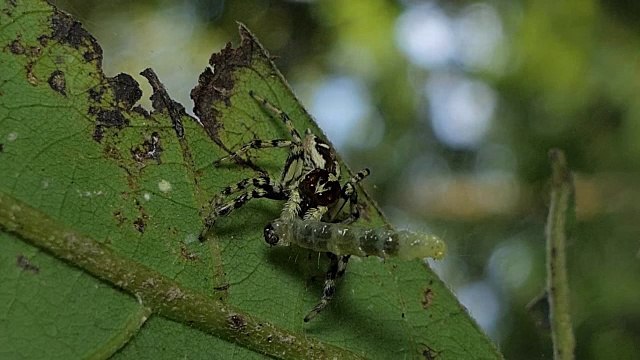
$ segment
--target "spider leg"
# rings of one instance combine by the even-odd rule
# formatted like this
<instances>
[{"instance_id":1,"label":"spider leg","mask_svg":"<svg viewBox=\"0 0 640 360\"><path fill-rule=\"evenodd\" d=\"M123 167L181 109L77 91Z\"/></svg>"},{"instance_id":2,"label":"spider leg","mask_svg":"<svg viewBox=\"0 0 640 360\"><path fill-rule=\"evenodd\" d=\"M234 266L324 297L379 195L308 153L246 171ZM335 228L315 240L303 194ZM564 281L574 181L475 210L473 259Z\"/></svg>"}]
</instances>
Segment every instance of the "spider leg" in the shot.
<instances>
[{"instance_id":1,"label":"spider leg","mask_svg":"<svg viewBox=\"0 0 640 360\"><path fill-rule=\"evenodd\" d=\"M324 215L325 214L327 213L328 209L326 206L317 206L316 208L312 208L307 210L303 217L304 220L315 220L320 221Z\"/></svg>"},{"instance_id":2,"label":"spider leg","mask_svg":"<svg viewBox=\"0 0 640 360\"><path fill-rule=\"evenodd\" d=\"M330 219L336 219L346 204L349 203L350 214L349 217L341 221L343 224L349 224L357 220L360 216L359 209L357 205L358 199L358 194L354 185L366 178L370 173L369 169L365 168L356 174L343 185L340 195L341 198L337 205L332 208L330 214Z\"/></svg>"},{"instance_id":3,"label":"spider leg","mask_svg":"<svg viewBox=\"0 0 640 360\"><path fill-rule=\"evenodd\" d=\"M301 205L302 199L299 192L297 188L293 188L289 190L288 198L286 202L283 207L280 218L286 220L293 219L297 217L301 210Z\"/></svg>"},{"instance_id":4,"label":"spider leg","mask_svg":"<svg viewBox=\"0 0 640 360\"><path fill-rule=\"evenodd\" d=\"M328 305L335 295L336 289L336 281L344 275L350 256L351 255L339 256L332 253L327 253L327 255L330 259L331 263L325 277L325 281L322 299L304 318L304 322L308 322L320 313Z\"/></svg>"},{"instance_id":5,"label":"spider leg","mask_svg":"<svg viewBox=\"0 0 640 360\"><path fill-rule=\"evenodd\" d=\"M365 168L357 173L351 178L346 182L354 185L370 175L370 170L367 168Z\"/></svg>"},{"instance_id":6,"label":"spider leg","mask_svg":"<svg viewBox=\"0 0 640 360\"><path fill-rule=\"evenodd\" d=\"M215 197L212 201L213 210L205 219L205 225L199 236L200 241L204 240L208 232L215 222L218 217L224 217L228 215L233 211L241 207L254 198L267 198L277 200L283 200L287 198L287 194L283 190L281 186L268 177L256 177L258 178L246 179L241 181L235 185L230 186L224 189L220 194L224 197L244 189L250 184L254 185L255 189L243 193L234 199L221 205L215 206Z\"/></svg>"},{"instance_id":7,"label":"spider leg","mask_svg":"<svg viewBox=\"0 0 640 360\"><path fill-rule=\"evenodd\" d=\"M283 170L281 181L284 187L285 186L289 185L297 180L301 176L304 165L304 152L302 139L299 132L295 128L289 117L286 113L275 106L265 98L258 95L252 90L248 94L261 104L261 106L270 112L276 117L280 118L285 125L293 140L288 142L291 149L291 152L286 161Z\"/></svg>"},{"instance_id":8,"label":"spider leg","mask_svg":"<svg viewBox=\"0 0 640 360\"><path fill-rule=\"evenodd\" d=\"M252 185L258 188L265 188L266 190L270 190L269 186L270 187L277 187L277 184L273 183L271 178L264 176L253 178L248 178L241 181L234 185L228 186L220 192L221 197L226 197L244 189Z\"/></svg>"},{"instance_id":9,"label":"spider leg","mask_svg":"<svg viewBox=\"0 0 640 360\"><path fill-rule=\"evenodd\" d=\"M299 192L297 188L291 188L289 191L287 200L281 213L280 219L287 220L291 220L298 217L301 211L301 204L302 200ZM271 246L277 245L280 240L278 235L275 232L271 223L266 224L263 231L265 241ZM310 219L319 220L322 216L327 211L327 207L319 206L316 208L310 209L301 217L304 219Z\"/></svg>"},{"instance_id":10,"label":"spider leg","mask_svg":"<svg viewBox=\"0 0 640 360\"><path fill-rule=\"evenodd\" d=\"M301 209L301 199L299 191L294 188L289 191L288 198L283 208L280 219L287 220L295 219L299 216ZM328 209L326 206L318 206L315 208L308 209L301 217L306 220L318 220L322 219L323 215L327 213ZM272 224L268 223L264 228L264 238L267 243L272 246L278 244L280 238L275 233Z\"/></svg>"},{"instance_id":11,"label":"spider leg","mask_svg":"<svg viewBox=\"0 0 640 360\"><path fill-rule=\"evenodd\" d=\"M216 166L220 165L223 161L230 159L237 159L246 152L251 149L281 148L289 147L290 148L296 144L293 141L284 139L266 140L255 139L240 148L233 153L219 159L214 162L213 165Z\"/></svg>"},{"instance_id":12,"label":"spider leg","mask_svg":"<svg viewBox=\"0 0 640 360\"><path fill-rule=\"evenodd\" d=\"M276 107L272 104L266 99L259 96L254 91L250 91L249 94L251 96L261 104L261 105L283 121L291 135L295 143L299 144L302 142L301 137L297 130L294 127L288 115L284 112Z\"/></svg>"},{"instance_id":13,"label":"spider leg","mask_svg":"<svg viewBox=\"0 0 640 360\"><path fill-rule=\"evenodd\" d=\"M339 256L332 253L326 253L331 261L330 267L326 273L322 299L309 313L304 319L305 322L309 322L325 308L332 299L335 293L337 280L343 276L347 267L350 255ZM350 216L341 222L348 224L358 219L360 215L357 203L357 191L354 185L367 177L370 173L369 169L363 169L347 181L341 190L342 206L335 206L338 210L334 213L332 212L331 217L334 218L338 215L348 200L350 208ZM324 213L324 211L319 217L314 219L320 219ZM310 212L306 212L305 219L306 219Z\"/></svg>"},{"instance_id":14,"label":"spider leg","mask_svg":"<svg viewBox=\"0 0 640 360\"><path fill-rule=\"evenodd\" d=\"M350 216L346 222L347 224L357 220L360 216L360 209L357 205L358 201L358 195L354 185L361 181L369 175L370 173L369 169L365 168L352 177L343 187L342 191L342 195L346 202L347 197L349 202Z\"/></svg>"}]
</instances>

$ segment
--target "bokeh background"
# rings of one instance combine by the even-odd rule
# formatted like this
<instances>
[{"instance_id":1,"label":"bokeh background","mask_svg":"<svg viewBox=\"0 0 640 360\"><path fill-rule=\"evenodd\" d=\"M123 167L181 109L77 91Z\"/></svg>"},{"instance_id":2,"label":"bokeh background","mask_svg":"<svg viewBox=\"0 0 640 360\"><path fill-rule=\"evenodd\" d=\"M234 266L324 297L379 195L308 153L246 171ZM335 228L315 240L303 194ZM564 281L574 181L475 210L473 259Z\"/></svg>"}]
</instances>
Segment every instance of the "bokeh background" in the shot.
<instances>
[{"instance_id":1,"label":"bokeh background","mask_svg":"<svg viewBox=\"0 0 640 360\"><path fill-rule=\"evenodd\" d=\"M146 67L153 67L173 97L191 109L189 94L212 53L238 38L236 20L247 25L276 59L277 66L352 169L371 168L373 174L364 184L396 227L432 231L443 236L451 248L444 261L431 264L509 359L551 358L551 342L539 313L526 307L544 288L544 231L549 195L548 150L554 146L565 150L577 181L577 221L567 249L578 359L632 359L640 357L640 39L640 2L629 0L569 0L421 1L417 0L317 1L244 0L240 1L145 1L53 0L54 4L81 20L104 48L104 70L109 77L121 72L137 74ZM147 94L151 93L145 81L137 77Z\"/></svg>"}]
</instances>

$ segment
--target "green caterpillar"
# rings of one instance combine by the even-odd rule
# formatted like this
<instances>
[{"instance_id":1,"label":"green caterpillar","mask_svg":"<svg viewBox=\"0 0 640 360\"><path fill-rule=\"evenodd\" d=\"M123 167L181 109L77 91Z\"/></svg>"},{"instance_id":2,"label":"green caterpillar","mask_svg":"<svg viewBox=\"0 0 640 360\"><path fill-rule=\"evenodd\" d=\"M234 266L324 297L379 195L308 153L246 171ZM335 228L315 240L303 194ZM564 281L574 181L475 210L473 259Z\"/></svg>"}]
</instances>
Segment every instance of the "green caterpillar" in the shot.
<instances>
[{"instance_id":1,"label":"green caterpillar","mask_svg":"<svg viewBox=\"0 0 640 360\"><path fill-rule=\"evenodd\" d=\"M399 231L381 228L373 228L361 227L336 223L329 223L312 220L304 220L297 218L289 220L278 219L272 222L269 230L265 229L275 235L278 240L274 245L288 245L292 244L320 252L328 252L338 255L377 256L382 258L393 257L404 259L428 258L441 259L445 254L446 246L442 239L434 235L407 231Z\"/></svg>"}]
</instances>

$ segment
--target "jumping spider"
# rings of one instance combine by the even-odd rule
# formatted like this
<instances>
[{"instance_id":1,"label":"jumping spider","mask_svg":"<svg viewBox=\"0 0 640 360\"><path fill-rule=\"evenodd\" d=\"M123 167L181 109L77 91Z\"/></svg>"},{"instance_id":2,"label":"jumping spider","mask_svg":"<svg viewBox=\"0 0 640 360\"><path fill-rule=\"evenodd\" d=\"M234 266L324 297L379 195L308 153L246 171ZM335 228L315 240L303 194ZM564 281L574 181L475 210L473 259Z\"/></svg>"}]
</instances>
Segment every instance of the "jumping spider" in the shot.
<instances>
[{"instance_id":1,"label":"jumping spider","mask_svg":"<svg viewBox=\"0 0 640 360\"><path fill-rule=\"evenodd\" d=\"M369 169L363 169L347 181L344 185L340 185L341 175L335 152L326 142L315 136L308 128L303 139L293 125L288 115L265 99L250 91L249 95L275 117L280 118L289 131L292 139L261 140L257 139L250 142L231 154L218 160L216 164L228 159L238 159L250 149L281 148L289 148L290 152L285 162L280 180L276 181L268 176L262 176L246 179L224 189L219 195L223 198L242 191L239 196L221 205L212 202L213 211L205 220L205 227L199 236L202 242L217 218L226 216L254 198L266 198L286 201L279 219L290 220L297 218L318 221L351 223L359 217L355 184L369 175ZM336 287L336 281L344 274L350 255L337 255L328 252L330 265L325 277L323 294L320 302L305 316L304 321L308 322L324 309L334 296ZM264 239L270 245L278 244L279 240L270 222L264 229ZM343 208L348 202L350 211L346 219L341 213ZM250 186L254 186L253 190L244 190Z\"/></svg>"}]
</instances>

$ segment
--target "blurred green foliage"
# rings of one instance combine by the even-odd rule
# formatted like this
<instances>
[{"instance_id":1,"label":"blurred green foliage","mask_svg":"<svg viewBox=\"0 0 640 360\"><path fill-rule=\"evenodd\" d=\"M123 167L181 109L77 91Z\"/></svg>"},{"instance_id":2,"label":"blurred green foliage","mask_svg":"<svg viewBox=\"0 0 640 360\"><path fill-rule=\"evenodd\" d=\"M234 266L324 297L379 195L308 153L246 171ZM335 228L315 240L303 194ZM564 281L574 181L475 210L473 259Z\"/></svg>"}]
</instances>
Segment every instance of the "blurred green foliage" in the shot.
<instances>
[{"instance_id":1,"label":"blurred green foliage","mask_svg":"<svg viewBox=\"0 0 640 360\"><path fill-rule=\"evenodd\" d=\"M546 154L551 146L564 149L577 178L577 227L567 248L578 359L634 359L640 351L640 308L638 304L640 260L639 221L640 120L639 101L640 65L639 4L628 0L607 1L587 0L493 1L480 4L470 1L284 1L253 0L241 1L133 1L56 1L57 5L81 19L105 49L105 67L109 76L119 72L137 73L148 65L156 69L173 96L190 108L188 93L211 53L236 37L236 20L245 23L261 40L305 104L313 104L315 91L325 80L342 75L364 84L369 104L352 137L372 138L382 128L380 141L363 145L356 140L340 147L351 168L371 167L373 173L367 187L395 223L418 225L425 222L442 232L452 245L448 261L438 269L451 287L462 294L472 284L485 284L496 298L497 312L484 325L508 358L537 359L552 354L547 331L538 327L524 306L544 288L544 223L547 210L549 167ZM410 11L436 11L452 21L480 5L497 13L502 37L493 52L495 58L485 67L471 67L453 60L439 68L415 64L398 44L398 23ZM480 83L492 90L498 102L486 133L472 146L458 147L445 143L434 130L430 99L425 86L438 72ZM149 25L162 13L160 24L168 28L189 27L178 40ZM486 297L478 292L465 302L476 316L483 315ZM491 181L496 172L508 179L506 187ZM518 271L525 278L513 283L507 280ZM512 264L532 264L523 270ZM505 201L496 205L490 202L505 197ZM153 43L151 50L140 44ZM518 254L508 249L525 249Z\"/></svg>"}]
</instances>

